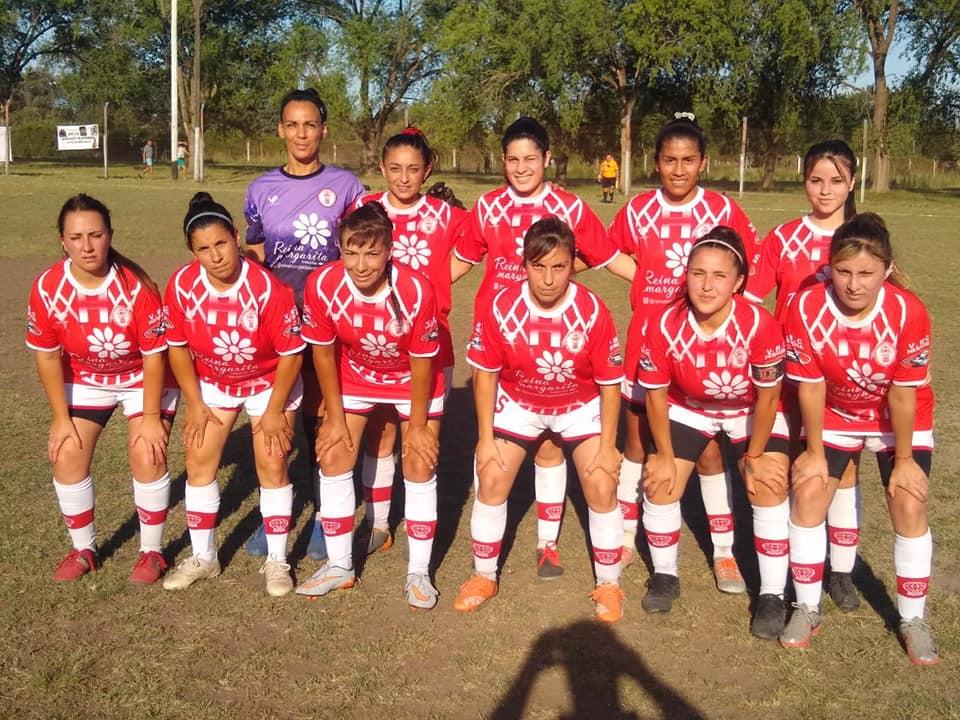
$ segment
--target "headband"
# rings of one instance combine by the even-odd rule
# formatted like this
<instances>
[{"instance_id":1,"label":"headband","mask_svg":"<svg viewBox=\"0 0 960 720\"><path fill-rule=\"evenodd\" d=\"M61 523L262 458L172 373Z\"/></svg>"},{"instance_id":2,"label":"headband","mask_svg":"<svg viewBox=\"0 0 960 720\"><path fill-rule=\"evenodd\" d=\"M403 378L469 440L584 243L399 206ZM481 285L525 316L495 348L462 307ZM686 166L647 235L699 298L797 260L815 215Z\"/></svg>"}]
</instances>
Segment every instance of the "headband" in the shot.
<instances>
[{"instance_id":1,"label":"headband","mask_svg":"<svg viewBox=\"0 0 960 720\"><path fill-rule=\"evenodd\" d=\"M733 252L740 262L741 267L746 267L744 259L740 252L733 246L725 241L712 238L705 238L697 241L691 249L690 255L700 246L710 244L723 246L725 248Z\"/></svg>"},{"instance_id":2,"label":"headband","mask_svg":"<svg viewBox=\"0 0 960 720\"><path fill-rule=\"evenodd\" d=\"M212 211L205 211L193 216L187 223L185 229L185 235L188 235L191 225L200 218L207 216L216 217L222 219L228 223L232 229L235 227L231 218L221 213Z\"/></svg>"}]
</instances>

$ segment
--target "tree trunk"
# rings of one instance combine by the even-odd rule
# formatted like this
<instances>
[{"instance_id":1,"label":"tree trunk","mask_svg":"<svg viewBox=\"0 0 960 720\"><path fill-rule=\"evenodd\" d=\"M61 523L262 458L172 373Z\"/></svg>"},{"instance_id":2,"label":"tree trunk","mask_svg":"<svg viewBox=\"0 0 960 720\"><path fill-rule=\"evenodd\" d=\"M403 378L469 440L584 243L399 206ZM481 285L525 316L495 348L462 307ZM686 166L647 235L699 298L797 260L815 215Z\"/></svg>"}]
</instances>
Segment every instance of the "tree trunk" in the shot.
<instances>
[{"instance_id":1,"label":"tree trunk","mask_svg":"<svg viewBox=\"0 0 960 720\"><path fill-rule=\"evenodd\" d=\"M775 187L776 183L775 178L776 165L778 158L778 154L775 149L770 149L764 154L763 171L761 186L761 190L766 191L772 191Z\"/></svg>"},{"instance_id":2,"label":"tree trunk","mask_svg":"<svg viewBox=\"0 0 960 720\"><path fill-rule=\"evenodd\" d=\"M620 189L626 196L630 191L630 182L632 175L632 115L636 102L636 95L632 88L627 84L626 68L617 68L617 81L621 98L620 115L620 146L621 152L620 175Z\"/></svg>"},{"instance_id":3,"label":"tree trunk","mask_svg":"<svg viewBox=\"0 0 960 720\"><path fill-rule=\"evenodd\" d=\"M886 192L890 191L889 151L886 141L886 126L889 90L886 83L884 65L878 63L875 67L875 81L873 125L874 144L875 142L872 189L875 192Z\"/></svg>"},{"instance_id":4,"label":"tree trunk","mask_svg":"<svg viewBox=\"0 0 960 720\"><path fill-rule=\"evenodd\" d=\"M567 153L560 151L558 151L552 155L552 157L555 163L555 170L554 181L559 185L566 186L568 179L568 167L569 157Z\"/></svg>"},{"instance_id":5,"label":"tree trunk","mask_svg":"<svg viewBox=\"0 0 960 720\"><path fill-rule=\"evenodd\" d=\"M874 160L872 188L874 192L886 192L890 190L889 151L887 146L886 127L889 93L885 73L885 64L893 39L900 7L900 0L890 0L886 3L875 0L854 0L854 4L866 28L870 44L874 70L874 110L873 114Z\"/></svg>"}]
</instances>

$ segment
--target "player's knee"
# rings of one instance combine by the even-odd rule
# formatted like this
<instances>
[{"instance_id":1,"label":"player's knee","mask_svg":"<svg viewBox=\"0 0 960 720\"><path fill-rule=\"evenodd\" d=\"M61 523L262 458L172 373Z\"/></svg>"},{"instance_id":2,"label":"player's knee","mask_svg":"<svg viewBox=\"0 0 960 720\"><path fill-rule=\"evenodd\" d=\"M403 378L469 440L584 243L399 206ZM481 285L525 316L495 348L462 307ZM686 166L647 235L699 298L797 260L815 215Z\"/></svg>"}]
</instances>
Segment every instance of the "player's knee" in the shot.
<instances>
[{"instance_id":1,"label":"player's knee","mask_svg":"<svg viewBox=\"0 0 960 720\"><path fill-rule=\"evenodd\" d=\"M696 466L698 474L703 475L714 475L724 472L723 458L718 444L714 442L710 442L701 454L697 461Z\"/></svg>"}]
</instances>

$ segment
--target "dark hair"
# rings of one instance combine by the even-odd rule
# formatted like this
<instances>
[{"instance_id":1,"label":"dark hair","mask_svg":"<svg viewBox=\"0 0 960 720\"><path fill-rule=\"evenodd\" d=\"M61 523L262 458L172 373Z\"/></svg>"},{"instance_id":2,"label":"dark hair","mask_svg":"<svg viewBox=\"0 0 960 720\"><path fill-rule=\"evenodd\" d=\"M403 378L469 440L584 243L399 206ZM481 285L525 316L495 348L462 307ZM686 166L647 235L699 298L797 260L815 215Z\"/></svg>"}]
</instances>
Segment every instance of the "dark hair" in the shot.
<instances>
[{"instance_id":1,"label":"dark hair","mask_svg":"<svg viewBox=\"0 0 960 720\"><path fill-rule=\"evenodd\" d=\"M399 147L409 147L418 151L421 155L425 166L433 166L435 155L429 145L423 132L417 128L413 127L407 127L406 129L390 137L385 144L382 153L382 160L385 160L389 150Z\"/></svg>"},{"instance_id":2,"label":"dark hair","mask_svg":"<svg viewBox=\"0 0 960 720\"><path fill-rule=\"evenodd\" d=\"M546 129L534 118L524 116L519 118L507 127L502 138L502 151L505 153L509 144L516 140L527 139L535 143L544 155L549 149L549 137Z\"/></svg>"},{"instance_id":3,"label":"dark hair","mask_svg":"<svg viewBox=\"0 0 960 720\"><path fill-rule=\"evenodd\" d=\"M809 148L804 158L803 169L803 176L806 181L819 161L825 159L831 161L841 176L848 176L851 182L855 176L857 168L857 158L854 152L844 140L835 139L815 144ZM848 194L844 207L844 221L851 220L856 214L855 193L851 190Z\"/></svg>"},{"instance_id":4,"label":"dark hair","mask_svg":"<svg viewBox=\"0 0 960 720\"><path fill-rule=\"evenodd\" d=\"M194 231L218 224L232 234L238 233L231 215L227 209L215 201L209 193L201 191L197 193L191 198L187 212L183 220L183 230L187 248L192 250L191 237Z\"/></svg>"},{"instance_id":5,"label":"dark hair","mask_svg":"<svg viewBox=\"0 0 960 720\"><path fill-rule=\"evenodd\" d=\"M440 181L435 183L426 191L426 195L438 198L442 200L452 207L457 208L462 210L466 210L464 203L457 198L452 188L446 186L444 182Z\"/></svg>"},{"instance_id":6,"label":"dark hair","mask_svg":"<svg viewBox=\"0 0 960 720\"><path fill-rule=\"evenodd\" d=\"M112 240L113 231L110 211L104 203L82 192L67 199L63 205L58 216L57 226L61 239L64 233L65 222L68 215L77 212L96 212L101 216L107 231L111 236L111 243L108 250L107 259L108 264L117 269L123 268L132 273L148 291L159 297L159 288L140 265L123 255L113 247ZM121 283L126 284L122 274L117 272Z\"/></svg>"},{"instance_id":7,"label":"dark hair","mask_svg":"<svg viewBox=\"0 0 960 720\"><path fill-rule=\"evenodd\" d=\"M738 274L746 279L749 274L749 264L742 240L737 232L732 227L718 225L694 242L690 251L688 259L688 267L696 252L703 247L712 247L724 250L729 253L736 265ZM736 292L742 295L745 289L746 282L742 282Z\"/></svg>"},{"instance_id":8,"label":"dark hair","mask_svg":"<svg viewBox=\"0 0 960 720\"><path fill-rule=\"evenodd\" d=\"M554 216L549 216L532 224L524 236L523 253L523 262L535 262L558 248L564 248L570 253L571 259L575 258L576 252L574 233L566 223Z\"/></svg>"},{"instance_id":9,"label":"dark hair","mask_svg":"<svg viewBox=\"0 0 960 720\"><path fill-rule=\"evenodd\" d=\"M320 97L319 93L313 88L301 89L291 90L281 99L279 116L282 121L284 108L291 102L308 102L314 104L317 108L319 112L321 123L327 123L327 111L325 103Z\"/></svg>"},{"instance_id":10,"label":"dark hair","mask_svg":"<svg viewBox=\"0 0 960 720\"><path fill-rule=\"evenodd\" d=\"M829 253L830 264L857 256L861 252L866 252L882 262L886 269L894 268L886 280L900 287L907 287L907 278L896 266L889 232L882 218L874 213L862 213L854 216L839 227L832 236Z\"/></svg>"},{"instance_id":11,"label":"dark hair","mask_svg":"<svg viewBox=\"0 0 960 720\"><path fill-rule=\"evenodd\" d=\"M680 139L688 139L696 143L702 156L706 156L707 140L704 133L690 113L677 114L680 116L665 124L658 133L655 140L655 159L659 157L663 144L669 140Z\"/></svg>"},{"instance_id":12,"label":"dark hair","mask_svg":"<svg viewBox=\"0 0 960 720\"><path fill-rule=\"evenodd\" d=\"M361 248L378 243L388 248L392 248L393 224L382 204L372 200L346 216L340 225L340 247L344 248L344 237L348 238L351 244ZM387 263L385 269L386 280L390 291L389 298L395 321L403 321L403 314L396 291L393 285L392 274L392 258Z\"/></svg>"}]
</instances>

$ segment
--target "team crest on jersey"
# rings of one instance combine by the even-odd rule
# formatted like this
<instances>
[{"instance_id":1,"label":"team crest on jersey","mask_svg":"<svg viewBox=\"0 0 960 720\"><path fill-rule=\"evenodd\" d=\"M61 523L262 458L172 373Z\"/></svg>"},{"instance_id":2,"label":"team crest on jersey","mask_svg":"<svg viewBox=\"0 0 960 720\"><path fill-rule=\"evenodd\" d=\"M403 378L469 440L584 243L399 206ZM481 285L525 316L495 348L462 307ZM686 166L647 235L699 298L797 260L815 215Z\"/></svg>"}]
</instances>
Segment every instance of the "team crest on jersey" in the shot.
<instances>
[{"instance_id":1,"label":"team crest on jersey","mask_svg":"<svg viewBox=\"0 0 960 720\"><path fill-rule=\"evenodd\" d=\"M144 333L144 337L159 337L165 334L166 330L173 326L168 319L167 307L164 307L148 316L147 324L148 326Z\"/></svg>"},{"instance_id":2,"label":"team crest on jersey","mask_svg":"<svg viewBox=\"0 0 960 720\"><path fill-rule=\"evenodd\" d=\"M27 332L34 335L40 335L41 333L36 323L36 314L32 309L28 309L27 314Z\"/></svg>"},{"instance_id":3,"label":"team crest on jersey","mask_svg":"<svg viewBox=\"0 0 960 720\"><path fill-rule=\"evenodd\" d=\"M418 228L419 232L425 235L431 235L436 229L438 224L436 219L432 217L424 217L420 222Z\"/></svg>"},{"instance_id":4,"label":"team crest on jersey","mask_svg":"<svg viewBox=\"0 0 960 720\"><path fill-rule=\"evenodd\" d=\"M929 354L927 351L923 351L906 358L900 364L905 367L913 367L918 368L927 366L929 363Z\"/></svg>"},{"instance_id":5,"label":"team crest on jersey","mask_svg":"<svg viewBox=\"0 0 960 720\"><path fill-rule=\"evenodd\" d=\"M716 226L712 223L708 222L704 222L697 226L694 230L692 234L692 239L698 239L704 236L712 230Z\"/></svg>"},{"instance_id":6,"label":"team crest on jersey","mask_svg":"<svg viewBox=\"0 0 960 720\"><path fill-rule=\"evenodd\" d=\"M571 353L576 354L583 350L586 345L586 337L584 333L575 330L568 333L564 338L562 342L564 348Z\"/></svg>"},{"instance_id":7,"label":"team crest on jersey","mask_svg":"<svg viewBox=\"0 0 960 720\"><path fill-rule=\"evenodd\" d=\"M318 193L317 198L319 203L324 207L329 208L334 206L337 199L337 195L335 191L329 188L325 188Z\"/></svg>"},{"instance_id":8,"label":"team crest on jersey","mask_svg":"<svg viewBox=\"0 0 960 720\"><path fill-rule=\"evenodd\" d=\"M249 308L241 314L240 321L240 325L249 332L254 332L257 330L259 319L256 310L252 308Z\"/></svg>"},{"instance_id":9,"label":"team crest on jersey","mask_svg":"<svg viewBox=\"0 0 960 720\"><path fill-rule=\"evenodd\" d=\"M895 361L896 351L892 344L886 342L882 342L874 349L874 358L877 363L884 366L889 366Z\"/></svg>"},{"instance_id":10,"label":"team crest on jersey","mask_svg":"<svg viewBox=\"0 0 960 720\"><path fill-rule=\"evenodd\" d=\"M728 362L731 366L741 368L747 364L748 357L745 348L741 347L737 347L732 350L728 359Z\"/></svg>"},{"instance_id":11,"label":"team crest on jersey","mask_svg":"<svg viewBox=\"0 0 960 720\"><path fill-rule=\"evenodd\" d=\"M656 366L650 357L648 350L644 349L642 352L638 361L638 365L641 370L648 372L654 372L657 370Z\"/></svg>"},{"instance_id":12,"label":"team crest on jersey","mask_svg":"<svg viewBox=\"0 0 960 720\"><path fill-rule=\"evenodd\" d=\"M437 340L439 337L439 326L437 320L434 318L430 318L426 323L426 327L425 331L421 337L421 341L426 342L431 342Z\"/></svg>"},{"instance_id":13,"label":"team crest on jersey","mask_svg":"<svg viewBox=\"0 0 960 720\"><path fill-rule=\"evenodd\" d=\"M120 304L116 306L111 313L110 319L111 323L123 328L129 326L132 321L132 311L128 306Z\"/></svg>"},{"instance_id":14,"label":"team crest on jersey","mask_svg":"<svg viewBox=\"0 0 960 720\"><path fill-rule=\"evenodd\" d=\"M484 352L484 349L480 334L479 332L475 332L471 337L467 344L467 350L473 350L477 352Z\"/></svg>"},{"instance_id":15,"label":"team crest on jersey","mask_svg":"<svg viewBox=\"0 0 960 720\"><path fill-rule=\"evenodd\" d=\"M387 325L388 332L393 335L399 337L409 332L410 326L406 319L407 318L392 318Z\"/></svg>"},{"instance_id":16,"label":"team crest on jersey","mask_svg":"<svg viewBox=\"0 0 960 720\"><path fill-rule=\"evenodd\" d=\"M284 334L290 336L298 336L301 334L302 326L300 321L299 314L295 308L292 308L283 318L283 324L285 327Z\"/></svg>"}]
</instances>

